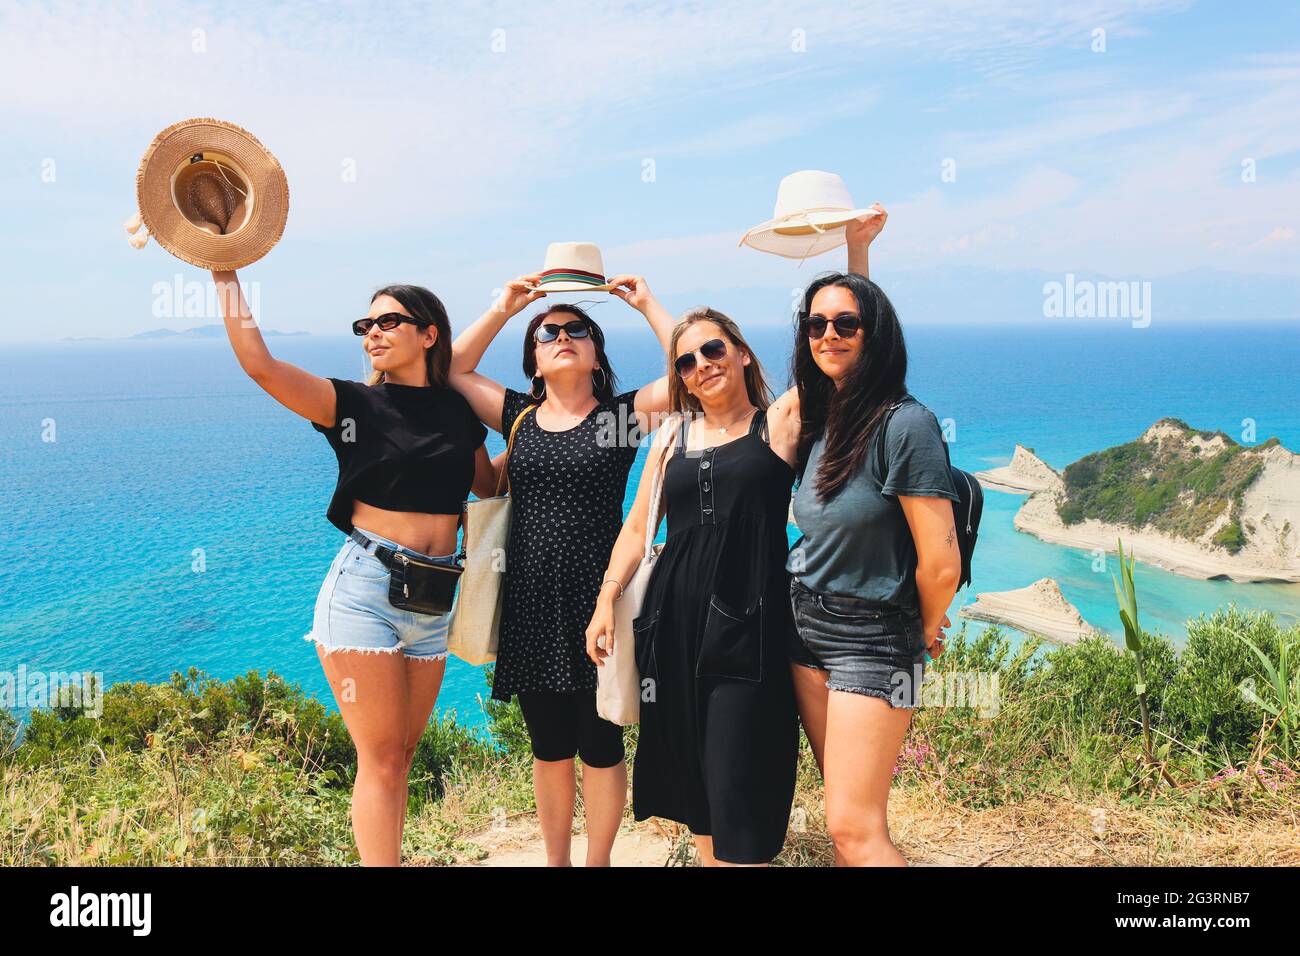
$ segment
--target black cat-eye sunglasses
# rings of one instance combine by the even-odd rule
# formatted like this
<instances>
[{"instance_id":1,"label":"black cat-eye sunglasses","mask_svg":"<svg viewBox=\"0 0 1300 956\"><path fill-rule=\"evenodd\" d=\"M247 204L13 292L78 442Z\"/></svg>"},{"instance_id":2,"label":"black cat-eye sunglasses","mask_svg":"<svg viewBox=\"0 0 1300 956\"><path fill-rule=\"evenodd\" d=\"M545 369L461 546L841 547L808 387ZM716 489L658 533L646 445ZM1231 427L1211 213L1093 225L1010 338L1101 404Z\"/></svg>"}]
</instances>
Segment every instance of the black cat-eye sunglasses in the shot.
<instances>
[{"instance_id":1,"label":"black cat-eye sunglasses","mask_svg":"<svg viewBox=\"0 0 1300 956\"><path fill-rule=\"evenodd\" d=\"M382 331L393 331L399 324L408 323L421 327L425 327L429 324L420 320L398 313L389 313L375 318L367 317L352 322L352 329L355 335L363 336L369 333L373 326L378 325Z\"/></svg>"}]
</instances>

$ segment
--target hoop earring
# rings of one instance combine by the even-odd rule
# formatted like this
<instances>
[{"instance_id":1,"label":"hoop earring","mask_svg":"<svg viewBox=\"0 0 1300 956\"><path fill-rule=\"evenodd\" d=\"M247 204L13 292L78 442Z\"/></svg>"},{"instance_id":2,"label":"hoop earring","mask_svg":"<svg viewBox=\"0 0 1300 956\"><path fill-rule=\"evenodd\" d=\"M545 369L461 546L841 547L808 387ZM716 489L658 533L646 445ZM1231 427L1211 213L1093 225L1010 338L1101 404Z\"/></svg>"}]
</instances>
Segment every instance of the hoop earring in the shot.
<instances>
[{"instance_id":1,"label":"hoop earring","mask_svg":"<svg viewBox=\"0 0 1300 956\"><path fill-rule=\"evenodd\" d=\"M603 376L603 380L601 384L597 386L594 371L592 376L593 388L598 391L605 389L609 383L609 378L608 374L602 367L595 370L601 372Z\"/></svg>"},{"instance_id":2,"label":"hoop earring","mask_svg":"<svg viewBox=\"0 0 1300 956\"><path fill-rule=\"evenodd\" d=\"M540 403L545 397L545 390L544 379L540 376L534 376L532 380L529 393L529 397ZM539 381L542 381L542 395L535 394L536 389Z\"/></svg>"}]
</instances>

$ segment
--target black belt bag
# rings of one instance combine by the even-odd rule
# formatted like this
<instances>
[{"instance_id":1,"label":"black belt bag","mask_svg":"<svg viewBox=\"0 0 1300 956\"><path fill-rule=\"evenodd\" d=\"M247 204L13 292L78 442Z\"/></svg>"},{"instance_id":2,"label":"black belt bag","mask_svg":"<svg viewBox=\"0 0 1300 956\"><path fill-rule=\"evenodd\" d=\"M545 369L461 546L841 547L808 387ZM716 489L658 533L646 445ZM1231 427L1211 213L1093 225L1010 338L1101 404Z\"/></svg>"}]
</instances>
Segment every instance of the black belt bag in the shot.
<instances>
[{"instance_id":1,"label":"black belt bag","mask_svg":"<svg viewBox=\"0 0 1300 956\"><path fill-rule=\"evenodd\" d=\"M462 564L445 564L430 562L387 547L354 530L349 536L369 552L374 554L390 572L389 602L393 607L421 614L442 615L448 613L452 607L459 578L463 571Z\"/></svg>"}]
</instances>

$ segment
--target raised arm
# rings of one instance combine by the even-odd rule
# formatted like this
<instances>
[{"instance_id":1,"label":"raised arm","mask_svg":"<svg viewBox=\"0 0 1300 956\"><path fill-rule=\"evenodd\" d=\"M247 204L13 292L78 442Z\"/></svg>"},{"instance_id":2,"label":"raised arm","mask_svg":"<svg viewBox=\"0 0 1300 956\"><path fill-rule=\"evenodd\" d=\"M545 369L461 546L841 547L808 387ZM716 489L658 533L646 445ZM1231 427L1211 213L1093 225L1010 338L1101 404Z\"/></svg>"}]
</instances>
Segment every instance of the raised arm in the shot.
<instances>
[{"instance_id":1,"label":"raised arm","mask_svg":"<svg viewBox=\"0 0 1300 956\"><path fill-rule=\"evenodd\" d=\"M650 326L666 357L670 349L672 334L676 321L668 310L653 295L643 275L621 274L610 278L611 292L642 314ZM634 409L640 418L643 429L650 430L655 426L662 414L668 410L670 401L668 376L664 375L647 384L638 390Z\"/></svg>"},{"instance_id":2,"label":"raised arm","mask_svg":"<svg viewBox=\"0 0 1300 956\"><path fill-rule=\"evenodd\" d=\"M335 425L336 395L331 382L272 356L244 298L235 271L215 272L211 273L215 282L228 337L241 367L259 386L288 409L313 422L328 427Z\"/></svg>"},{"instance_id":3,"label":"raised arm","mask_svg":"<svg viewBox=\"0 0 1300 956\"><path fill-rule=\"evenodd\" d=\"M503 428L502 418L505 390L502 385L475 370L490 344L512 316L546 293L535 290L540 274L529 274L510 281L493 305L454 340L448 382L461 393L484 424L501 432Z\"/></svg>"},{"instance_id":4,"label":"raised arm","mask_svg":"<svg viewBox=\"0 0 1300 956\"><path fill-rule=\"evenodd\" d=\"M674 419L659 432L647 456L633 504L612 550L609 562L604 572L595 610L586 632L588 656L599 666L614 647L614 604L633 575L642 557L649 514L652 483L659 469L667 444L675 434L678 420Z\"/></svg>"},{"instance_id":5,"label":"raised arm","mask_svg":"<svg viewBox=\"0 0 1300 956\"><path fill-rule=\"evenodd\" d=\"M652 293L644 277L630 274L619 274L608 279L611 294L617 296L644 316L666 354L669 351L675 320Z\"/></svg>"},{"instance_id":6,"label":"raised arm","mask_svg":"<svg viewBox=\"0 0 1300 956\"><path fill-rule=\"evenodd\" d=\"M776 399L768 409L767 416L770 445L773 451L791 466L795 466L801 424L800 411L800 400L797 388L792 387Z\"/></svg>"},{"instance_id":7,"label":"raised arm","mask_svg":"<svg viewBox=\"0 0 1300 956\"><path fill-rule=\"evenodd\" d=\"M869 257L868 252L870 244L879 234L884 227L888 214L879 202L872 204L871 210L877 210L878 214L852 222L847 226L846 233L848 252L848 264L847 271L869 278Z\"/></svg>"}]
</instances>

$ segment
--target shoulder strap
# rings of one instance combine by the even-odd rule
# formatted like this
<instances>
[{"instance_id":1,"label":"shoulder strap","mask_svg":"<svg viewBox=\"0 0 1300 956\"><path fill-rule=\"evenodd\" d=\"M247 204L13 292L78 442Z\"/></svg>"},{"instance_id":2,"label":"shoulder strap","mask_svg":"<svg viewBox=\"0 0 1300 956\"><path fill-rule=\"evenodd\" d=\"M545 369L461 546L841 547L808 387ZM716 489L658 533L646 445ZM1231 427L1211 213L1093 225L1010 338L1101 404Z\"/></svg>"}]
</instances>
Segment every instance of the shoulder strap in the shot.
<instances>
[{"instance_id":1,"label":"shoulder strap","mask_svg":"<svg viewBox=\"0 0 1300 956\"><path fill-rule=\"evenodd\" d=\"M886 427L894 412L907 401L906 396L892 405L886 412L882 419L881 423L878 427L880 448L878 456L881 482L883 489L887 472L886 439ZM950 450L946 439L942 441L948 466L952 468Z\"/></svg>"},{"instance_id":2,"label":"shoulder strap","mask_svg":"<svg viewBox=\"0 0 1300 956\"><path fill-rule=\"evenodd\" d=\"M673 445L670 457L676 457L685 453L690 424L690 419L683 415L673 415L677 431L674 436ZM669 457L667 450L664 456Z\"/></svg>"},{"instance_id":3,"label":"shoulder strap","mask_svg":"<svg viewBox=\"0 0 1300 956\"><path fill-rule=\"evenodd\" d=\"M519 413L512 425L508 436L506 456L502 464L501 472L498 478L496 493L498 497L509 492L508 462L515 438L517 432L526 415L530 412L535 410L536 406L530 404Z\"/></svg>"},{"instance_id":4,"label":"shoulder strap","mask_svg":"<svg viewBox=\"0 0 1300 956\"><path fill-rule=\"evenodd\" d=\"M901 399L889 407L882 417L875 438L879 447L878 454L878 468L882 489L885 485L887 473L887 426L895 411L903 404L905 400Z\"/></svg>"},{"instance_id":5,"label":"shoulder strap","mask_svg":"<svg viewBox=\"0 0 1300 956\"><path fill-rule=\"evenodd\" d=\"M766 409L758 409L755 413L749 431L750 434L758 432L761 438L765 443L770 445L770 434L768 425Z\"/></svg>"},{"instance_id":6,"label":"shoulder strap","mask_svg":"<svg viewBox=\"0 0 1300 956\"><path fill-rule=\"evenodd\" d=\"M671 456L668 441L664 442L664 452L652 478L651 499L647 512L646 531L643 549L643 558L648 559L651 551L661 517L663 484L668 460ZM673 439L674 450L685 429L682 424L684 420L681 415L673 414L663 426L677 429Z\"/></svg>"}]
</instances>

